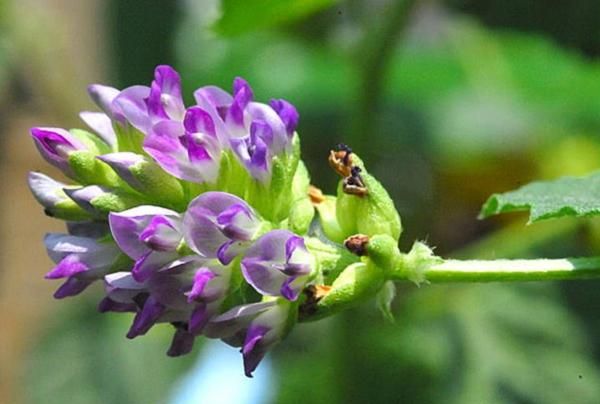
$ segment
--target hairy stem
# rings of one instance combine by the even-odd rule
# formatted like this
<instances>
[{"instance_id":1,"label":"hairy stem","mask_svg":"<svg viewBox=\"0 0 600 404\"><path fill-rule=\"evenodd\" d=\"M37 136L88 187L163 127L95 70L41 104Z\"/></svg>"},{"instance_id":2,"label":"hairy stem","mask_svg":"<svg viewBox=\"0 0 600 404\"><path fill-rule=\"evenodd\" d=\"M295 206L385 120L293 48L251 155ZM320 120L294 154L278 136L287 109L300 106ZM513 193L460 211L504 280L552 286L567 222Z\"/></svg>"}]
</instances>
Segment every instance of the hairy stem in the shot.
<instances>
[{"instance_id":1,"label":"hairy stem","mask_svg":"<svg viewBox=\"0 0 600 404\"><path fill-rule=\"evenodd\" d=\"M533 281L568 280L593 278L600 277L600 257L590 257L588 258L539 259L491 260L445 260L422 269L422 279L432 283L459 282ZM404 267L392 272L392 280L409 280L411 268Z\"/></svg>"}]
</instances>

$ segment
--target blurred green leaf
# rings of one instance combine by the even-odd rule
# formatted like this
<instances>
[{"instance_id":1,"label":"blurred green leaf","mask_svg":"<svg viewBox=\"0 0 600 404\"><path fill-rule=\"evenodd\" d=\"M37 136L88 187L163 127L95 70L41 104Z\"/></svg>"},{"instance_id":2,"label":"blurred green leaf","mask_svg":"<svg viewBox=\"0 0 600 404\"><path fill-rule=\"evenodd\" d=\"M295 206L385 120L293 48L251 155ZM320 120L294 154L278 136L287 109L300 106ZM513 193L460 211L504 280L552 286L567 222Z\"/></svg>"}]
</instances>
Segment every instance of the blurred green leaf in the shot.
<instances>
[{"instance_id":1,"label":"blurred green leaf","mask_svg":"<svg viewBox=\"0 0 600 404\"><path fill-rule=\"evenodd\" d=\"M214 27L217 32L224 35L234 35L265 28L293 21L330 6L339 0L221 0L222 16L216 23Z\"/></svg>"},{"instance_id":2,"label":"blurred green leaf","mask_svg":"<svg viewBox=\"0 0 600 404\"><path fill-rule=\"evenodd\" d=\"M600 394L600 376L584 340L581 328L560 301L554 288L542 285L505 286L501 285L431 286L407 296L405 289L402 309L397 312L397 324L384 324L372 309L347 313L319 328L310 324L292 339L291 352L281 352L278 357L281 377L277 403L293 403L301 396L304 402L327 402L331 403L364 402L376 403L407 402L472 404L489 403L592 404Z\"/></svg>"},{"instance_id":3,"label":"blurred green leaf","mask_svg":"<svg viewBox=\"0 0 600 404\"><path fill-rule=\"evenodd\" d=\"M520 211L530 211L529 224L541 220L569 216L583 217L588 216L594 216L600 214L600 171L585 177L565 177L552 181L533 182L514 191L492 195L483 206L480 214L482 218L501 213Z\"/></svg>"},{"instance_id":4,"label":"blurred green leaf","mask_svg":"<svg viewBox=\"0 0 600 404\"><path fill-rule=\"evenodd\" d=\"M133 340L124 338L133 316L126 314L99 314L90 303L74 304L63 305L49 330L40 338L39 343L30 354L25 377L27 381L26 398L28 403L61 404L69 403L88 404L119 404L124 403L141 404L165 402L170 393L173 384L191 365L195 355L179 358L171 358L166 356L173 330L171 326L164 325L153 328L146 336Z\"/></svg>"}]
</instances>

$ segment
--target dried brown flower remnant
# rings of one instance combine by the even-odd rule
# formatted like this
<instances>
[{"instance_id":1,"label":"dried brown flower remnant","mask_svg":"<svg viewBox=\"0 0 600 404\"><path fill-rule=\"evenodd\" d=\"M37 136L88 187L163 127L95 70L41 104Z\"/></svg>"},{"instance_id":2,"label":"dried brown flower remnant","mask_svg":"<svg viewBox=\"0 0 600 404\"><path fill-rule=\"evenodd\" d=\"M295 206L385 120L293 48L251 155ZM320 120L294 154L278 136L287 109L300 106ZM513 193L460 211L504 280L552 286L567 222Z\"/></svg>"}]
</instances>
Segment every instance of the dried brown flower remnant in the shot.
<instances>
[{"instance_id":1,"label":"dried brown flower remnant","mask_svg":"<svg viewBox=\"0 0 600 404\"><path fill-rule=\"evenodd\" d=\"M357 234L347 238L344 242L344 246L351 252L356 255L361 256L366 255L366 246L369 241L369 236L362 234Z\"/></svg>"}]
</instances>

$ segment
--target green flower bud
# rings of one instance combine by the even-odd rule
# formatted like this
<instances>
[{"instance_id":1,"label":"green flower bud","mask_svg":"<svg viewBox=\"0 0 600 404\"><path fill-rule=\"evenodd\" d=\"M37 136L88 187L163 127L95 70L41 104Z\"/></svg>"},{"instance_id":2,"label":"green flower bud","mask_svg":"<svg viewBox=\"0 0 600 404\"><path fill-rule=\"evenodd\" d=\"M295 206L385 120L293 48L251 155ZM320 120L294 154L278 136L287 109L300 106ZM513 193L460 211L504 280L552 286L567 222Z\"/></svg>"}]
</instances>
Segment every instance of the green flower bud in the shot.
<instances>
[{"instance_id":1,"label":"green flower bud","mask_svg":"<svg viewBox=\"0 0 600 404\"><path fill-rule=\"evenodd\" d=\"M314 216L315 212L314 207L309 198L307 198L298 200L292 205L289 216L288 221L288 226L291 231L297 234L305 234L308 232L309 228Z\"/></svg>"},{"instance_id":2,"label":"green flower bud","mask_svg":"<svg viewBox=\"0 0 600 404\"><path fill-rule=\"evenodd\" d=\"M341 224L338 220L336 215L337 203L336 197L325 195L323 200L317 203L315 207L319 215L321 227L325 235L331 240L338 243L342 243L348 235L352 233L342 229Z\"/></svg>"},{"instance_id":3,"label":"green flower bud","mask_svg":"<svg viewBox=\"0 0 600 404\"><path fill-rule=\"evenodd\" d=\"M111 212L119 212L148 202L135 195L125 192L119 189L98 186L93 185L80 188L65 189L65 193L82 208L95 217L102 218L106 217Z\"/></svg>"},{"instance_id":4,"label":"green flower bud","mask_svg":"<svg viewBox=\"0 0 600 404\"><path fill-rule=\"evenodd\" d=\"M327 294L318 301L315 306L311 308L310 314L303 319L310 320L316 320L339 312L375 296L380 291L384 284L385 278L383 270L369 261L364 262L358 262L346 267L333 283Z\"/></svg>"},{"instance_id":5,"label":"green flower bud","mask_svg":"<svg viewBox=\"0 0 600 404\"><path fill-rule=\"evenodd\" d=\"M158 164L146 157L138 154L127 152L121 152L98 156L99 159L112 167L113 169L126 184L134 190L143 194L154 203L181 211L185 209L186 203L184 189L179 181L164 171Z\"/></svg>"},{"instance_id":6,"label":"green flower bud","mask_svg":"<svg viewBox=\"0 0 600 404\"><path fill-rule=\"evenodd\" d=\"M363 168L362 161L353 153L352 158L353 169L351 176L343 179L338 186L336 209L337 218L343 231L346 236L358 233L369 235L386 234L398 240L402 230L400 218L392 200L382 185Z\"/></svg>"}]
</instances>

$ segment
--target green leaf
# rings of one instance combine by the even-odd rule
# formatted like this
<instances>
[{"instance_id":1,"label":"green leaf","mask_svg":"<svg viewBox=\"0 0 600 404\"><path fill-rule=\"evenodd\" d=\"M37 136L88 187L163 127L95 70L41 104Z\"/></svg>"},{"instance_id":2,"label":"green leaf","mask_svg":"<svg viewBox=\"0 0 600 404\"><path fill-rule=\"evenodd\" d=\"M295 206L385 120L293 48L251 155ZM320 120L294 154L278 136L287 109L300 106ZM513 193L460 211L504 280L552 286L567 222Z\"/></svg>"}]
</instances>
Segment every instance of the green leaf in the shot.
<instances>
[{"instance_id":1,"label":"green leaf","mask_svg":"<svg viewBox=\"0 0 600 404\"><path fill-rule=\"evenodd\" d=\"M299 19L334 4L336 0L227 0L222 0L222 7L223 13L221 18L217 22L214 27L216 31L224 35L234 35L258 29L266 28Z\"/></svg>"},{"instance_id":2,"label":"green leaf","mask_svg":"<svg viewBox=\"0 0 600 404\"><path fill-rule=\"evenodd\" d=\"M600 214L600 171L585 177L564 177L556 180L535 182L526 185L514 191L492 195L483 206L479 217L484 218L501 213L521 211L530 211L529 224L541 220L567 216L586 217Z\"/></svg>"}]
</instances>

